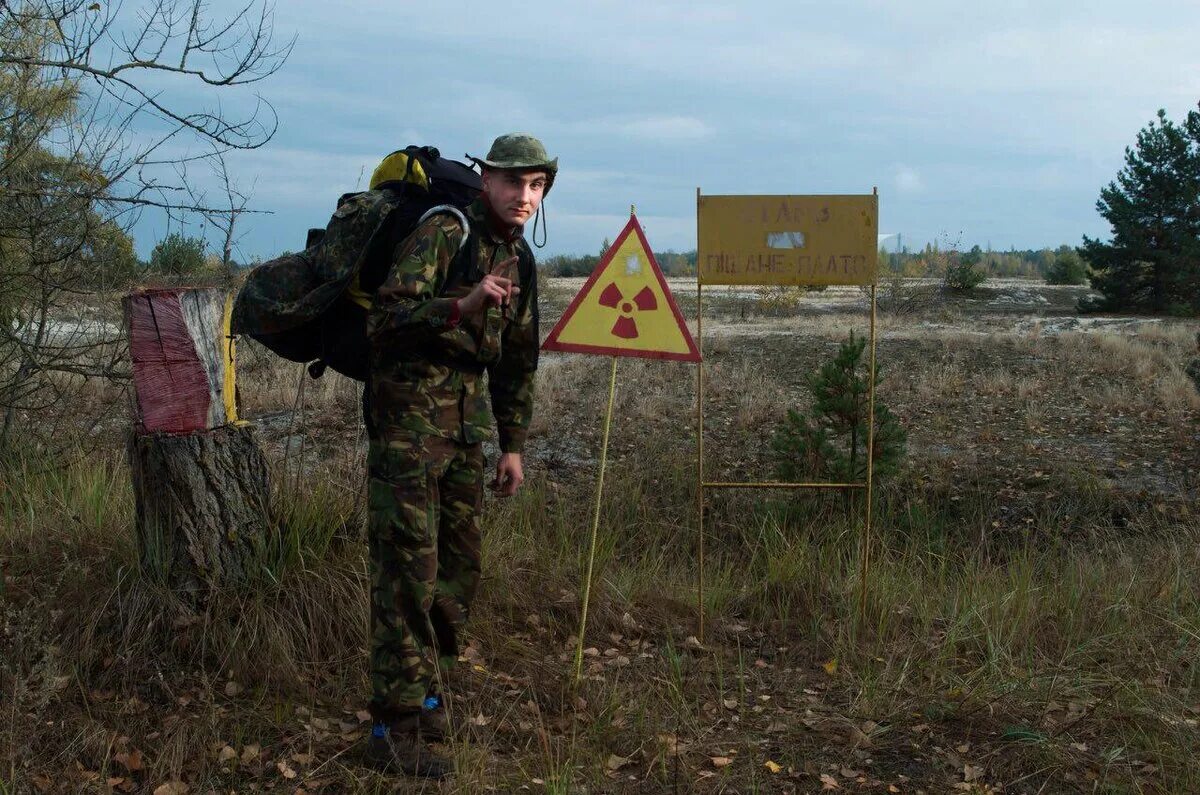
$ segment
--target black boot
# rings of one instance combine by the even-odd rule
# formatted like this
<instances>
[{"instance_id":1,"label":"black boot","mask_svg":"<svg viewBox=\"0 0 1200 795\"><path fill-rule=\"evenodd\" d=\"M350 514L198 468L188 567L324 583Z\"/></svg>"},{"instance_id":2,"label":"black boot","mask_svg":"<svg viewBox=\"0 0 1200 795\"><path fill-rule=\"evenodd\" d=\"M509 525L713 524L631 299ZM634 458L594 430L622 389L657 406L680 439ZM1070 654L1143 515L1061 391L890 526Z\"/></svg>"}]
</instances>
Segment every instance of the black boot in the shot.
<instances>
[{"instance_id":1,"label":"black boot","mask_svg":"<svg viewBox=\"0 0 1200 795\"><path fill-rule=\"evenodd\" d=\"M385 772L401 772L411 776L432 779L443 779L453 774L453 761L435 751L428 744L429 738L422 733L420 718L415 715L390 724L375 724L366 746L365 760L368 765Z\"/></svg>"},{"instance_id":2,"label":"black boot","mask_svg":"<svg viewBox=\"0 0 1200 795\"><path fill-rule=\"evenodd\" d=\"M419 725L421 734L424 739L431 742L442 742L450 735L449 724L447 716L446 696L433 694L426 698L424 706L419 715Z\"/></svg>"}]
</instances>

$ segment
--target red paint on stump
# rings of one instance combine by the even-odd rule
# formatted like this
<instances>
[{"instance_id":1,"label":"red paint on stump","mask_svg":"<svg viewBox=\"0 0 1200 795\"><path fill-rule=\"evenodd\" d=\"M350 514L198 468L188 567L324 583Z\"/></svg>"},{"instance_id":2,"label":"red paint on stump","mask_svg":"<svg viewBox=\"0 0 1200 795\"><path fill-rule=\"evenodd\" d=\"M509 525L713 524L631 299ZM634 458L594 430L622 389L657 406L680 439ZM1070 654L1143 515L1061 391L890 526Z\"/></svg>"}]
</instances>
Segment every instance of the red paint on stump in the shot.
<instances>
[{"instance_id":1,"label":"red paint on stump","mask_svg":"<svg viewBox=\"0 0 1200 795\"><path fill-rule=\"evenodd\" d=\"M133 379L140 423L145 432L187 433L207 429L211 396L207 375L185 322L178 290L152 290L133 295L128 298L130 353L133 364Z\"/></svg>"}]
</instances>

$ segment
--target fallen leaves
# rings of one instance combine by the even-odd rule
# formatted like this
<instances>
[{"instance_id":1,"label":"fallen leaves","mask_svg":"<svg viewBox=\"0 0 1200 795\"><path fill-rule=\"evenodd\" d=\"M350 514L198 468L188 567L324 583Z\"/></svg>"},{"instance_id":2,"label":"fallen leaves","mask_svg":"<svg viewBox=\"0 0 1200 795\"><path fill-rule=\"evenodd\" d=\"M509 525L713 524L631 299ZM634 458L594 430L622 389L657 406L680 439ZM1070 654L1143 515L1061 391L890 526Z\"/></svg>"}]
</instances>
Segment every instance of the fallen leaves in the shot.
<instances>
[{"instance_id":1,"label":"fallen leaves","mask_svg":"<svg viewBox=\"0 0 1200 795\"><path fill-rule=\"evenodd\" d=\"M144 770L144 762L142 754L140 750L135 750L128 752L121 752L114 754L113 759L130 773L135 773Z\"/></svg>"},{"instance_id":2,"label":"fallen leaves","mask_svg":"<svg viewBox=\"0 0 1200 795\"><path fill-rule=\"evenodd\" d=\"M721 769L730 766L734 761L732 758L723 756L717 756L709 758L712 764L715 768Z\"/></svg>"},{"instance_id":3,"label":"fallen leaves","mask_svg":"<svg viewBox=\"0 0 1200 795\"><path fill-rule=\"evenodd\" d=\"M191 790L188 784L178 780L173 780L162 784L153 790L153 795L185 795Z\"/></svg>"},{"instance_id":4,"label":"fallen leaves","mask_svg":"<svg viewBox=\"0 0 1200 795\"><path fill-rule=\"evenodd\" d=\"M849 731L849 740L853 748L870 748L873 744L868 732L863 728L852 726Z\"/></svg>"},{"instance_id":5,"label":"fallen leaves","mask_svg":"<svg viewBox=\"0 0 1200 795\"><path fill-rule=\"evenodd\" d=\"M671 734L661 733L656 736L658 743L662 746L663 752L667 755L672 756L677 755L683 746L679 741L675 734Z\"/></svg>"},{"instance_id":6,"label":"fallen leaves","mask_svg":"<svg viewBox=\"0 0 1200 795\"><path fill-rule=\"evenodd\" d=\"M472 665L478 665L483 666L486 662L478 646L471 642L462 652L459 656L458 660Z\"/></svg>"}]
</instances>

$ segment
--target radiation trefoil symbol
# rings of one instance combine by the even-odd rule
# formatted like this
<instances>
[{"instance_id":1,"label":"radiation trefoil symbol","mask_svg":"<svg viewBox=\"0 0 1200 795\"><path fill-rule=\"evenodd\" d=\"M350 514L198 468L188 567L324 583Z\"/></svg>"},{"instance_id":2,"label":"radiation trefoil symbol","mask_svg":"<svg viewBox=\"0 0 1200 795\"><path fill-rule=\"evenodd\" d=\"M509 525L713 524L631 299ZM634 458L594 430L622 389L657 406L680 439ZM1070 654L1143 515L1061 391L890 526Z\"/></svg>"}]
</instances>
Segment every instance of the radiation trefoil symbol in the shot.
<instances>
[{"instance_id":1,"label":"radiation trefoil symbol","mask_svg":"<svg viewBox=\"0 0 1200 795\"><path fill-rule=\"evenodd\" d=\"M602 306L619 309L620 314L610 331L614 336L624 339L635 339L640 335L634 315L638 311L650 311L658 308L658 303L654 293L647 285L631 300L626 300L616 283L612 281L602 292L597 302Z\"/></svg>"},{"instance_id":2,"label":"radiation trefoil symbol","mask_svg":"<svg viewBox=\"0 0 1200 795\"><path fill-rule=\"evenodd\" d=\"M625 356L695 362L700 360L699 352L636 218L631 216L629 222L608 249L586 282L569 304L542 344L542 350L613 356Z\"/></svg>"}]
</instances>

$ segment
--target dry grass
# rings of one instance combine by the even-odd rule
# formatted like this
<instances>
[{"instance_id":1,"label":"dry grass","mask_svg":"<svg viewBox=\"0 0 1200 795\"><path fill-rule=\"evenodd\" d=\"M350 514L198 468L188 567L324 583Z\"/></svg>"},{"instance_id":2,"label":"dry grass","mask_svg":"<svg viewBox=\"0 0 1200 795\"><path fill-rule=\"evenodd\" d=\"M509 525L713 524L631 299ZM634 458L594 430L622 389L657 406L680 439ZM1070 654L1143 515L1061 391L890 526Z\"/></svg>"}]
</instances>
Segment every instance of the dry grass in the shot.
<instances>
[{"instance_id":1,"label":"dry grass","mask_svg":"<svg viewBox=\"0 0 1200 795\"><path fill-rule=\"evenodd\" d=\"M598 647L577 701L571 698L567 674L587 513L586 484L556 489L539 476L522 496L489 512L486 580L473 633L477 657L456 680L463 740L454 750L465 771L451 791L479 791L485 783L509 790L537 778L571 788L670 790L677 774L690 786L810 784L827 764L860 769L868 779L903 784L900 774L935 790L962 779L965 765L979 765L986 781L1097 779L1184 791L1196 785L1192 659L1200 626L1196 539L1176 528L1169 543L1108 541L1058 550L1019 544L998 560L956 540L954 527L979 506L899 482L884 493L867 621L857 623L857 524L835 506L715 499L711 516L708 648L692 650L684 640L693 632L691 529L662 509L691 498L685 458L652 445L657 470L614 470L601 543L590 645ZM70 616L9 615L7 626L42 629L7 657L6 684L22 732L6 737L11 757L40 771L121 771L116 755L135 747L145 752L148 782L182 776L198 787L225 787L245 776L282 781L276 762L314 754L303 776L354 791L372 791L384 782L353 764L357 700L365 688L362 652L365 594L361 549L351 540L304 539L296 556L253 589L220 593L205 614L193 615L133 569L127 546L104 547L103 537L129 521L127 502L90 499L119 471L112 466L77 498L62 490L46 501L89 518L52 552L27 535L5 542L10 559L43 565L58 554L83 564L82 576L47 584L23 568L8 572L14 610L35 605L34 594L88 607ZM227 744L239 752L258 744L266 758L223 773L215 752ZM608 774L611 755L630 760L636 786ZM731 749L736 762L710 781L697 776ZM1104 497L1060 484L1065 497L1102 504ZM768 759L797 772L778 780L762 766ZM70 715L66 724L27 721L34 714ZM349 718L351 738L321 728ZM1042 531L1050 532L1062 517L1047 513Z\"/></svg>"},{"instance_id":2,"label":"dry grass","mask_svg":"<svg viewBox=\"0 0 1200 795\"><path fill-rule=\"evenodd\" d=\"M1194 345L1192 327L1150 323L1134 334L923 331L926 318L890 319L879 352L887 376L881 395L906 422L912 451L904 471L880 490L866 620L858 620L860 523L841 498L729 493L711 494L707 516L706 646L696 646L693 410L694 370L684 365L622 360L598 555L585 681L572 693L569 675L609 362L587 357L545 357L526 488L513 500L489 503L485 516L485 575L466 659L453 681L459 774L451 784L404 791L704 792L817 791L829 775L846 791L1165 792L1200 791L1200 693L1194 661L1200 636L1195 449L1178 430L1198 427L1200 402L1180 387L1180 368ZM356 385L330 376L297 389L299 368L247 352L242 376L244 413L273 416L263 431L288 529L263 555L255 581L214 595L206 610L193 614L139 567L131 541L132 506L125 468L117 449L62 469L34 459L6 472L0 499L3 647L0 657L0 792L48 783L59 791L105 791L108 777L127 779L146 791L177 777L199 792L270 786L279 791L380 792L396 785L357 764L365 674L366 583L361 534L362 445ZM706 342L710 470L769 475L766 441L775 418L803 398L803 377L862 316L835 314L815 322L783 320L769 345L718 323ZM133 750L141 751L144 770L128 769Z\"/></svg>"}]
</instances>

